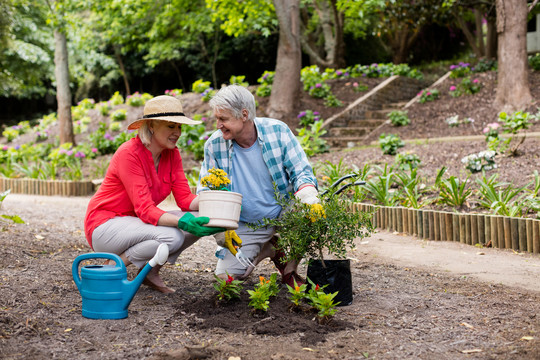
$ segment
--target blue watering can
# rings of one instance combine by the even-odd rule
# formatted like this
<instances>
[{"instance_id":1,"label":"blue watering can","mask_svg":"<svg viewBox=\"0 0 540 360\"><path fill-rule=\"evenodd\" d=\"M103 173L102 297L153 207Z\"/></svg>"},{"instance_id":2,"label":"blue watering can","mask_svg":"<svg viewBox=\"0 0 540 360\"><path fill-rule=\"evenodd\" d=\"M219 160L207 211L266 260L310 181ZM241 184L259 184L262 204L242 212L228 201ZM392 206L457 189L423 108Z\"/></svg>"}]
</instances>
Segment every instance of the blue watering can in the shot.
<instances>
[{"instance_id":1,"label":"blue watering can","mask_svg":"<svg viewBox=\"0 0 540 360\"><path fill-rule=\"evenodd\" d=\"M167 260L169 253L167 244L160 244L154 257L145 265L136 278L131 281L127 281L127 270L122 260L118 255L110 253L90 253L81 255L76 258L72 266L72 272L74 281L80 291L82 298L82 316L92 319L122 319L128 317L128 307L133 298L149 271L158 264L163 265ZM81 261L91 259L97 259L100 258L114 260L115 265L90 265L82 267L79 275L79 265Z\"/></svg>"}]
</instances>

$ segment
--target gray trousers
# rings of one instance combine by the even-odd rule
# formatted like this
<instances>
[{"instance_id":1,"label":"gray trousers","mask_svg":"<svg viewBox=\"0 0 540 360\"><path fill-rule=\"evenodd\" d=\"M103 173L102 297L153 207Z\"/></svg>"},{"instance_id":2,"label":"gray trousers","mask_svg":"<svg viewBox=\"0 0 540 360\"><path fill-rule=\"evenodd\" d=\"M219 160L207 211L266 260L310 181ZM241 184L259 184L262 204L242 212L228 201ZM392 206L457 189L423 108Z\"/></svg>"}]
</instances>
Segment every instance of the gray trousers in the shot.
<instances>
[{"instance_id":1,"label":"gray trousers","mask_svg":"<svg viewBox=\"0 0 540 360\"><path fill-rule=\"evenodd\" d=\"M199 238L192 234L179 229L175 227L163 226L157 226L145 223L137 217L125 216L111 219L97 227L92 234L92 243L94 251L99 252L106 252L121 255L123 252L132 264L133 263L136 267L141 268L154 256L160 244L167 244L169 251L168 263L174 264L181 252L193 244ZM168 211L171 213L181 216L186 213L179 211ZM194 216L198 216L198 212L194 212Z\"/></svg>"},{"instance_id":2,"label":"gray trousers","mask_svg":"<svg viewBox=\"0 0 540 360\"><path fill-rule=\"evenodd\" d=\"M239 222L239 227L235 231L242 241L241 251L252 261L259 253L266 242L270 241L275 232L275 227L262 228L255 230L253 230L246 226L244 222ZM228 251L224 251L224 258L217 261L215 273L217 275L226 273L231 275L236 274L244 274L247 268L241 264L231 252L227 250Z\"/></svg>"}]
</instances>

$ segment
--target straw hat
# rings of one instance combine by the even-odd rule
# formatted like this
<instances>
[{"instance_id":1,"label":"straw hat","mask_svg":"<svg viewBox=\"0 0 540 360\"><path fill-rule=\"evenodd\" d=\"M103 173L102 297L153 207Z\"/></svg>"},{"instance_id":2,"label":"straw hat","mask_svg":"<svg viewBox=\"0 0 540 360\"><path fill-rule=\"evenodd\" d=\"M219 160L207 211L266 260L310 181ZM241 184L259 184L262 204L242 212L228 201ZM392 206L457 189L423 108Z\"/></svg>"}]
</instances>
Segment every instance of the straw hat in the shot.
<instances>
[{"instance_id":1,"label":"straw hat","mask_svg":"<svg viewBox=\"0 0 540 360\"><path fill-rule=\"evenodd\" d=\"M162 120L181 124L194 125L201 124L201 121L192 120L185 116L182 105L180 100L172 96L166 95L162 95L152 98L151 100L147 101L144 108L143 117L134 121L128 125L128 130L134 130L139 128L144 121L151 120Z\"/></svg>"}]
</instances>

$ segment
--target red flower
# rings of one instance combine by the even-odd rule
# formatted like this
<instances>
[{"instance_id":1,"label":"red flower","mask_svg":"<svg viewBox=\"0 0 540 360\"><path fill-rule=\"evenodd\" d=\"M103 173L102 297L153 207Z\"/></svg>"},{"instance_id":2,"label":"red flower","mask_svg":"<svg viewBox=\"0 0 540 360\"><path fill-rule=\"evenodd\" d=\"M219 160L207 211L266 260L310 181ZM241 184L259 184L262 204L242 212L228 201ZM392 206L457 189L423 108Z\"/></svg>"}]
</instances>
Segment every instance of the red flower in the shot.
<instances>
[{"instance_id":1,"label":"red flower","mask_svg":"<svg viewBox=\"0 0 540 360\"><path fill-rule=\"evenodd\" d=\"M231 282L235 279L231 276L229 274L228 277L226 281L226 285L227 284L233 283Z\"/></svg>"},{"instance_id":2,"label":"red flower","mask_svg":"<svg viewBox=\"0 0 540 360\"><path fill-rule=\"evenodd\" d=\"M318 284L317 284L315 288L315 291L318 291L320 288Z\"/></svg>"}]
</instances>

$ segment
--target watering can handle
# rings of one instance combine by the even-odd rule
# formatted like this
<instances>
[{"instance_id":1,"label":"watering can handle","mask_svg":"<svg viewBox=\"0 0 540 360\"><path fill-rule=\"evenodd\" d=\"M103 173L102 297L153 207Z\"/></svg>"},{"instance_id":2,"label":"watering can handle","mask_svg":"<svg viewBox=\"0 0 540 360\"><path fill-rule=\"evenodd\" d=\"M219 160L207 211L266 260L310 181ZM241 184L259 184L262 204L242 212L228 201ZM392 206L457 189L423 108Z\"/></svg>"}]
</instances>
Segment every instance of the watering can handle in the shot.
<instances>
[{"instance_id":1,"label":"watering can handle","mask_svg":"<svg viewBox=\"0 0 540 360\"><path fill-rule=\"evenodd\" d=\"M111 253L89 253L83 254L78 256L74 261L72 267L72 273L74 281L80 292L81 279L79 275L79 265L82 261L90 259L98 259L100 258L114 260L116 267L125 268L124 262L122 260L118 255Z\"/></svg>"}]
</instances>

